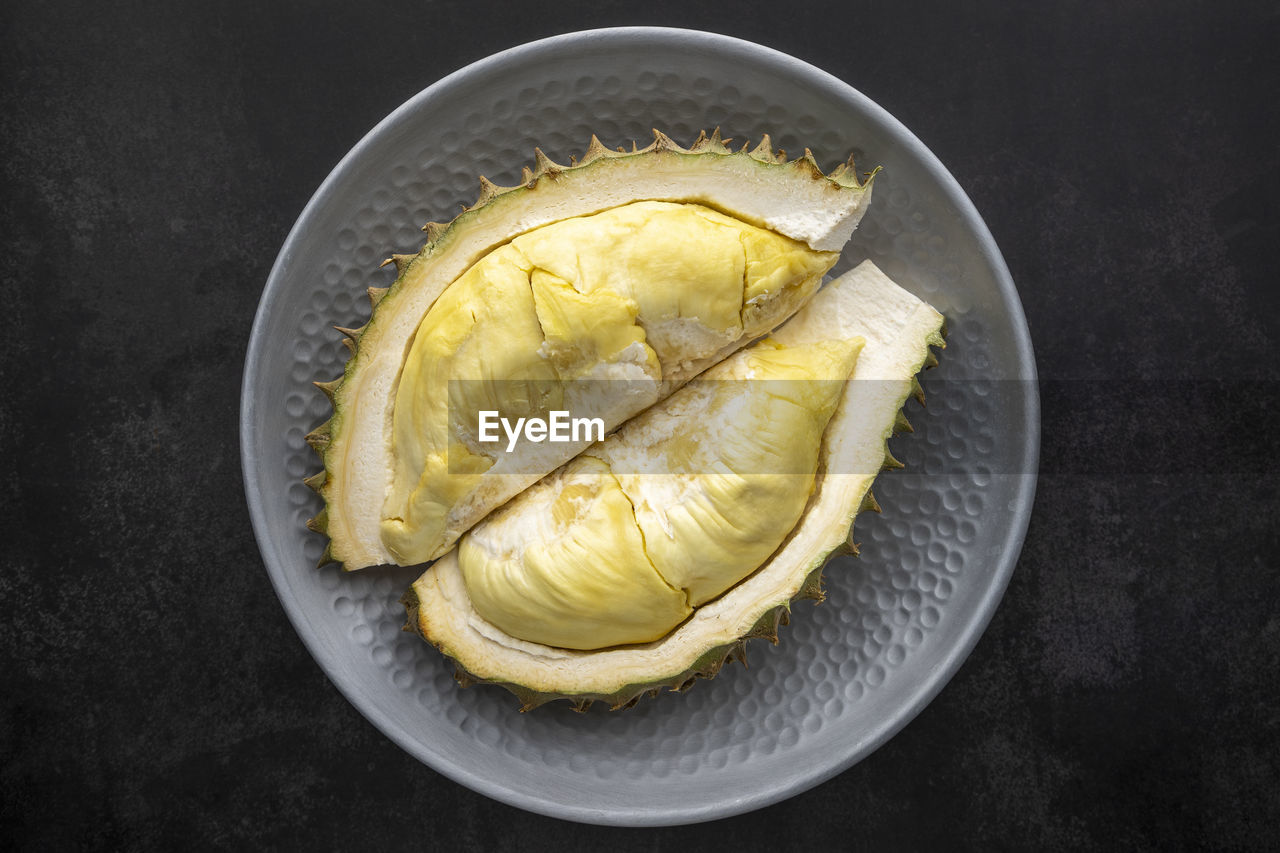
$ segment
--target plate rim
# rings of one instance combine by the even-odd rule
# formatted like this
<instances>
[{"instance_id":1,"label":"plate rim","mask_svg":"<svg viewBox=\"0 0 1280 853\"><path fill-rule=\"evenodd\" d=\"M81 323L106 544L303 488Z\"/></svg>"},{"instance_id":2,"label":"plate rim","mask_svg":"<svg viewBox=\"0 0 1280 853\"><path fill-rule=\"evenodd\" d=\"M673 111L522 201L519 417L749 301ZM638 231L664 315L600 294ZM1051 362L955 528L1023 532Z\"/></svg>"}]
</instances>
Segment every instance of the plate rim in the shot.
<instances>
[{"instance_id":1,"label":"plate rim","mask_svg":"<svg viewBox=\"0 0 1280 853\"><path fill-rule=\"evenodd\" d=\"M463 66L413 95L369 130L335 165L310 198L289 231L264 284L250 333L241 384L239 437L245 496L260 557L287 617L312 658L348 702L383 735L434 772L487 797L534 813L585 823L626 826L680 825L733 816L771 805L814 788L866 758L911 722L956 674L988 626L1007 587L1023 545L1035 498L1041 431L1036 363L1022 303L1003 257L981 215L947 168L905 125L853 86L812 64L758 43L709 31L655 26L633 26L580 30L519 44ZM651 808L605 809L564 802L501 786L457 765L393 722L329 661L325 642L299 607L292 606L282 565L273 561L274 549L260 487L254 423L258 403L253 382L264 360L265 328L281 295L277 283L286 276L295 247L331 187L379 136L461 79L484 72L491 73L582 42L638 39L665 40L675 45L707 47L785 68L805 85L835 92L884 126L937 181L945 197L974 232L981 255L994 274L996 286L1010 312L1012 336L1027 393L1023 423L1026 444L1015 494L1017 504L1007 529L1002 553L993 563L993 575L957 641L920 682L907 692L909 698L894 715L882 719L838 758L749 795L659 812Z\"/></svg>"}]
</instances>

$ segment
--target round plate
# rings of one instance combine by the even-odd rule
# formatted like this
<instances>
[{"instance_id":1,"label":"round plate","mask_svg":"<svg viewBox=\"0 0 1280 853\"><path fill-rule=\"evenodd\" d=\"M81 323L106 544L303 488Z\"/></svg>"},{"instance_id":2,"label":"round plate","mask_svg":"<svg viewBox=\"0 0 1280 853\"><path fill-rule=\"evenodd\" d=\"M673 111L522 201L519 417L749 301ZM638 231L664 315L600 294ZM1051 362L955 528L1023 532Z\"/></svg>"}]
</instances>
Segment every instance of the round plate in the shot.
<instances>
[{"instance_id":1,"label":"round plate","mask_svg":"<svg viewBox=\"0 0 1280 853\"><path fill-rule=\"evenodd\" d=\"M507 50L453 74L409 100L360 141L319 188L289 235L270 274L252 331L242 391L242 449L247 498L263 559L283 606L310 651L336 685L373 724L430 767L483 794L529 810L580 821L637 825L694 822L745 812L808 789L860 760L908 722L950 678L975 643L1003 593L1021 546L1034 493L1039 421L1033 357L1021 305L999 252L973 205L937 159L902 125L850 86L796 59L750 43L707 33L655 28L627 28L574 33ZM714 126L743 143L767 133L794 156L808 146L826 170L854 152L863 167L883 166L869 211L835 272L867 257L946 315L950 337L939 367L923 378L929 407L907 406L915 430L890 444L907 469L883 473L874 488L884 513L858 517L859 558L839 558L828 567L825 604L798 603L778 645L748 644L749 669L734 665L682 695L666 694L623 712L574 713L563 701L520 715L515 698L499 687L459 688L452 678L452 664L402 628L406 617L398 599L418 573L416 569L373 569L346 575L333 565L316 569L324 539L303 527L321 505L301 480L320 468L303 437L329 414L327 402L311 381L338 377L346 354L332 325L359 327L368 315L365 287L390 285L392 274L377 264L392 253L417 251L424 221L449 219L476 196L481 173L500 184L516 183L536 144L561 163L584 151L592 132L608 145L648 144L655 126L685 145Z\"/></svg>"}]
</instances>

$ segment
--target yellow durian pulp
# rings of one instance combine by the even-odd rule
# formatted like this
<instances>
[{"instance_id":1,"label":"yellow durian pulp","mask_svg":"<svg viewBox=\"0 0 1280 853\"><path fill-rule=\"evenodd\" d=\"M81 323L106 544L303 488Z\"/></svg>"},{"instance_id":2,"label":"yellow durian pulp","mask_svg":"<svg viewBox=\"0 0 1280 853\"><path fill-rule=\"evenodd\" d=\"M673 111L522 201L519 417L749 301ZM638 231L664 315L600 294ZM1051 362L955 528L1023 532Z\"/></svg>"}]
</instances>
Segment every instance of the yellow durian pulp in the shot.
<instances>
[{"instance_id":1,"label":"yellow durian pulp","mask_svg":"<svg viewBox=\"0 0 1280 853\"><path fill-rule=\"evenodd\" d=\"M556 647L583 650L658 640L699 607L738 583L768 559L802 515L814 485L823 433L837 406L864 342L859 337L786 345L769 338L736 353L505 505L461 539L457 556L468 594L481 617L517 639Z\"/></svg>"},{"instance_id":2,"label":"yellow durian pulp","mask_svg":"<svg viewBox=\"0 0 1280 853\"><path fill-rule=\"evenodd\" d=\"M601 415L611 428L648 406L736 342L764 334L778 318L777 302L794 303L787 314L810 296L838 255L811 249L803 243L696 204L643 201L535 228L488 253L445 289L417 327L397 381L391 418L392 470L380 527L382 542L398 563L409 564L436 558L450 547L457 534L450 526L451 512L479 496L486 473L497 466L499 446L477 439L478 412L491 409L506 418L543 417L556 408L584 416ZM621 380L615 399L599 400L601 386L579 380ZM611 505L602 486L592 499L602 507Z\"/></svg>"}]
</instances>

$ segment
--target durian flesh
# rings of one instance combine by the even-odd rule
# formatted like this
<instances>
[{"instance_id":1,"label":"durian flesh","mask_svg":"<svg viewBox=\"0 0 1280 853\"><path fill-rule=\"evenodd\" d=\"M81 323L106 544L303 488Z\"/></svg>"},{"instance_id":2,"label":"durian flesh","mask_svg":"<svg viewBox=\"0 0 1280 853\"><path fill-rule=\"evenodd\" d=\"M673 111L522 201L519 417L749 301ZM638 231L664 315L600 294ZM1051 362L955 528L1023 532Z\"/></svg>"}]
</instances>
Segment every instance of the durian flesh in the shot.
<instances>
[{"instance_id":1,"label":"durian flesh","mask_svg":"<svg viewBox=\"0 0 1280 853\"><path fill-rule=\"evenodd\" d=\"M742 340L756 338L809 298L837 257L693 203L639 202L586 217L579 217L538 228L489 253L451 285L421 321L395 391L392 442L395 470L383 513L382 539L398 563L413 564L437 557L451 546L474 503L484 500L488 478L530 470L541 473L581 449L587 441L522 445L515 458L477 437L479 411L496 411L502 418L545 417L551 410L572 411L576 417L599 417L609 429L658 400L712 357Z\"/></svg>"},{"instance_id":2,"label":"durian flesh","mask_svg":"<svg viewBox=\"0 0 1280 853\"><path fill-rule=\"evenodd\" d=\"M515 637L552 646L585 650L658 640L702 605L750 574L774 551L799 517L813 488L822 436L863 342L856 337L785 346L770 338L734 354L482 521L460 540L458 562L470 597L481 617Z\"/></svg>"},{"instance_id":3,"label":"durian flesh","mask_svg":"<svg viewBox=\"0 0 1280 853\"><path fill-rule=\"evenodd\" d=\"M558 638L559 643L531 641L487 618L479 601L487 594L465 574L459 556L470 544L441 558L416 581L406 597L410 627L457 662L461 680L500 683L515 692L526 709L558 697L572 698L579 708L598 700L619 708L663 687L682 689L696 677L713 675L727 659L741 655L744 638L773 635L795 597L820 597L821 570L831 555L852 546L852 518L865 506L875 506L868 491L878 471L890 461L886 444L900 418L901 405L919 388L914 376L930 360L929 346L943 346L940 314L896 285L869 261L865 263L823 288L803 310L771 336L780 346L796 351L819 342L863 339L849 381L844 383L819 444L817 470L800 515L788 528L784 518L781 543L756 567L748 560L724 576L746 575L715 597L697 607L676 626L652 641L585 650L567 647L569 638ZM619 559L636 560L636 551L622 543L608 550L597 570L630 572ZM559 477L563 493L575 485L573 478L559 473L538 488L552 495ZM591 491L604 473L593 461L582 462ZM553 512L540 514L544 532L557 525ZM626 508L615 502L614 511L625 520ZM518 617L507 624L523 634ZM489 535L479 527L470 541ZM632 616L632 622L648 622L648 616ZM684 565L703 571L690 560Z\"/></svg>"}]
</instances>

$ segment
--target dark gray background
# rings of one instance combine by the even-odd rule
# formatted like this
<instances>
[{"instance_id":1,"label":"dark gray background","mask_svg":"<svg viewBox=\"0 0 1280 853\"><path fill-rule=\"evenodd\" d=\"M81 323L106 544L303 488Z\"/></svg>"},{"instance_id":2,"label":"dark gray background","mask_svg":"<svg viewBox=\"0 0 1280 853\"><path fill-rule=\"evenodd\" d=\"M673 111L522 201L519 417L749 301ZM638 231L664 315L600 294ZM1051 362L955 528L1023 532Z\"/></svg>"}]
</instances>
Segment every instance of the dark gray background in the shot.
<instances>
[{"instance_id":1,"label":"dark gray background","mask_svg":"<svg viewBox=\"0 0 1280 853\"><path fill-rule=\"evenodd\" d=\"M1280 566L1275 359L1278 335L1280 11L1275 3L665 3L222 2L205 3L6 2L0 10L0 158L4 171L0 320L9 333L0 356L0 542L0 841L19 847L402 847L633 850L720 844L733 848L1266 847L1280 824ZM1045 386L1043 476L1021 563L990 629L952 683L911 725L866 761L804 795L748 816L679 830L614 830L565 824L488 801L422 767L379 734L329 684L290 628L260 565L243 500L237 442L238 391L249 323L275 253L306 200L340 157L385 114L432 81L491 52L549 34L619 24L663 24L721 31L786 51L842 77L896 115L949 166L989 224L1022 293Z\"/></svg>"}]
</instances>

